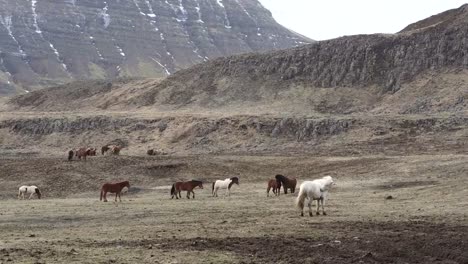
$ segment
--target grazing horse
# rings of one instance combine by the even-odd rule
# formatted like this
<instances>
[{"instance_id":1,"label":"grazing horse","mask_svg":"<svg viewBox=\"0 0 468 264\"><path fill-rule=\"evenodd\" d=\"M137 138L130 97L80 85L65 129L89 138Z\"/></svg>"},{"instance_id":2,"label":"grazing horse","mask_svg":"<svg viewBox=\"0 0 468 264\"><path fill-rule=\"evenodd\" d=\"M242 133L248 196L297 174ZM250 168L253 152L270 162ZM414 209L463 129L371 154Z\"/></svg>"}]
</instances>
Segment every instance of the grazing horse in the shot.
<instances>
[{"instance_id":1,"label":"grazing horse","mask_svg":"<svg viewBox=\"0 0 468 264\"><path fill-rule=\"evenodd\" d=\"M102 155L103 155L111 148L107 145L106 145L102 147L101 150Z\"/></svg>"},{"instance_id":2,"label":"grazing horse","mask_svg":"<svg viewBox=\"0 0 468 264\"><path fill-rule=\"evenodd\" d=\"M39 199L41 199L41 193L38 187L36 186L21 186L18 191L18 199L23 198L21 199L25 199L25 194L30 194L29 198L30 200L35 193Z\"/></svg>"},{"instance_id":3,"label":"grazing horse","mask_svg":"<svg viewBox=\"0 0 468 264\"><path fill-rule=\"evenodd\" d=\"M233 178L228 178L224 180L216 180L212 185L212 194L213 198L215 195L217 198L218 194L217 193L220 188L222 189L226 189L225 197L226 195L229 196L230 196L230 190L233 184L235 184L239 185L239 181L238 177L231 177Z\"/></svg>"},{"instance_id":4,"label":"grazing horse","mask_svg":"<svg viewBox=\"0 0 468 264\"><path fill-rule=\"evenodd\" d=\"M72 160L75 153L74 154L74 150L69 150L68 153L68 161L71 161Z\"/></svg>"},{"instance_id":5,"label":"grazing horse","mask_svg":"<svg viewBox=\"0 0 468 264\"><path fill-rule=\"evenodd\" d=\"M112 183L106 183L102 185L101 189L100 198L100 202L104 197L104 202L107 202L106 196L107 192L114 193L115 193L115 202L117 202L117 198L118 196L121 203L121 193L123 188L125 187L130 188L130 186L129 181L122 181L124 182Z\"/></svg>"},{"instance_id":6,"label":"grazing horse","mask_svg":"<svg viewBox=\"0 0 468 264\"><path fill-rule=\"evenodd\" d=\"M281 183L282 182L275 180L277 179L270 179L268 182L267 193L267 197L269 197L270 188L271 189L273 189L273 194L274 192L275 196L279 196L280 195Z\"/></svg>"},{"instance_id":7,"label":"grazing horse","mask_svg":"<svg viewBox=\"0 0 468 264\"><path fill-rule=\"evenodd\" d=\"M303 211L305 198L307 197L309 200L308 204L309 210L309 215L313 216L311 205L313 200L317 200L317 207L316 214L319 215L320 202L322 205L322 211L323 215L327 215L324 208L324 203L328 195L328 191L334 183L331 176L325 176L323 178L311 181L306 181L301 184L298 196L296 200L296 205L299 209L301 213L301 216L304 216Z\"/></svg>"},{"instance_id":8,"label":"grazing horse","mask_svg":"<svg viewBox=\"0 0 468 264\"><path fill-rule=\"evenodd\" d=\"M297 185L297 180L294 178L289 178L285 176L279 174L275 176L275 178L278 182L278 184L282 184L283 185L284 193L287 194L287 189L291 189L291 193L295 193L296 183Z\"/></svg>"},{"instance_id":9,"label":"grazing horse","mask_svg":"<svg viewBox=\"0 0 468 264\"><path fill-rule=\"evenodd\" d=\"M85 162L86 160L87 155L88 157L88 153L86 148L79 148L79 149L75 151L75 156L77 156L80 161L81 159L82 157Z\"/></svg>"},{"instance_id":10,"label":"grazing horse","mask_svg":"<svg viewBox=\"0 0 468 264\"><path fill-rule=\"evenodd\" d=\"M195 194L194 194L193 189L196 187L200 187L200 189L203 189L203 186L202 181L194 180L190 180L192 181L182 182L177 182L172 185L171 192L171 199L173 199L175 195L176 199L177 199L181 198L181 191L187 191L187 199L190 199L190 193L192 193L193 195L193 199L195 198Z\"/></svg>"}]
</instances>

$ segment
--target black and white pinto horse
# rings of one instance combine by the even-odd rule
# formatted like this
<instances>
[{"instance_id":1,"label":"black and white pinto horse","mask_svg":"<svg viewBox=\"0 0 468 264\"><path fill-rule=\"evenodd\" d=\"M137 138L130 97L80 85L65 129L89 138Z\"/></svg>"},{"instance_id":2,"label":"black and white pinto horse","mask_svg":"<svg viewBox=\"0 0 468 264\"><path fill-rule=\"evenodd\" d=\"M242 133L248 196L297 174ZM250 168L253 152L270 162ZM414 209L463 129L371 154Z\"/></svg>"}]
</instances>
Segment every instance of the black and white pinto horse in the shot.
<instances>
[{"instance_id":1,"label":"black and white pinto horse","mask_svg":"<svg viewBox=\"0 0 468 264\"><path fill-rule=\"evenodd\" d=\"M18 199L23 198L21 199L25 199L25 195L29 194L29 198L30 200L35 193L39 199L41 199L41 193L38 187L36 186L21 186L18 191Z\"/></svg>"},{"instance_id":2,"label":"black and white pinto horse","mask_svg":"<svg viewBox=\"0 0 468 264\"><path fill-rule=\"evenodd\" d=\"M212 185L212 194L213 198L215 195L217 198L218 194L217 193L219 189L226 189L225 197L226 196L230 196L230 190L233 184L235 184L239 185L239 178L237 177L231 177L233 178L228 178L224 180L216 180Z\"/></svg>"}]
</instances>

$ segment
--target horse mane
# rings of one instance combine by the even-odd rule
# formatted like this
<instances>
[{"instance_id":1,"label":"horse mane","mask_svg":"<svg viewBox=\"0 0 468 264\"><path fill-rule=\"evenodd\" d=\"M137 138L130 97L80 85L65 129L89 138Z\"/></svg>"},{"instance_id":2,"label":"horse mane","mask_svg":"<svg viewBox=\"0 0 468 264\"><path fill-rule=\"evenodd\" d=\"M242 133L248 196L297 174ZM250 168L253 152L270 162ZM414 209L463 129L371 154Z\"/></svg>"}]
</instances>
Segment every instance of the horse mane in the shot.
<instances>
[{"instance_id":1,"label":"horse mane","mask_svg":"<svg viewBox=\"0 0 468 264\"><path fill-rule=\"evenodd\" d=\"M288 178L280 174L277 174L275 177L275 179L279 181L284 184L286 182L289 180Z\"/></svg>"},{"instance_id":2,"label":"horse mane","mask_svg":"<svg viewBox=\"0 0 468 264\"><path fill-rule=\"evenodd\" d=\"M231 187L234 183L234 179L237 179L237 184L238 182L238 177L233 177L229 179L231 180L231 181L228 186L228 189L232 188Z\"/></svg>"},{"instance_id":3,"label":"horse mane","mask_svg":"<svg viewBox=\"0 0 468 264\"><path fill-rule=\"evenodd\" d=\"M191 182L196 183L204 183L202 181L198 180L191 180Z\"/></svg>"}]
</instances>

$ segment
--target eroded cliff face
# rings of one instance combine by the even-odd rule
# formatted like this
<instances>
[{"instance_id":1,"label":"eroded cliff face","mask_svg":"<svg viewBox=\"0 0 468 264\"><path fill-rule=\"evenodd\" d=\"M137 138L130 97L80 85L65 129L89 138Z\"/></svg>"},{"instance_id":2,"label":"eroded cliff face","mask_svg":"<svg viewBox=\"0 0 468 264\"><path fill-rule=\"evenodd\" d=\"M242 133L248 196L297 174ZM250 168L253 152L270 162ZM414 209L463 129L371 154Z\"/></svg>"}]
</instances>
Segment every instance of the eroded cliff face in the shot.
<instances>
[{"instance_id":1,"label":"eroded cliff face","mask_svg":"<svg viewBox=\"0 0 468 264\"><path fill-rule=\"evenodd\" d=\"M296 46L312 41L277 24L270 13L257 0L49 0L24 0L20 1L0 0L0 95L29 90L66 82L76 79L88 79L136 76L143 77L164 77L180 69L221 56L250 52L259 52Z\"/></svg>"}]
</instances>

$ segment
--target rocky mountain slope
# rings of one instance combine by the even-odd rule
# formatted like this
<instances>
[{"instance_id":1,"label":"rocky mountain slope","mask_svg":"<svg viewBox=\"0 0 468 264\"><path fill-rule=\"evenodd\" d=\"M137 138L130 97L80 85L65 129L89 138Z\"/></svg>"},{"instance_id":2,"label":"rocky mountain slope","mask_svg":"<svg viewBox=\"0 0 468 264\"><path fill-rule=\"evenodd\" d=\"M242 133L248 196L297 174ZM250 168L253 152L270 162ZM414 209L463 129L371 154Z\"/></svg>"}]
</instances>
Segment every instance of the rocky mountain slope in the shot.
<instances>
[{"instance_id":1,"label":"rocky mountain slope","mask_svg":"<svg viewBox=\"0 0 468 264\"><path fill-rule=\"evenodd\" d=\"M76 79L97 79L136 76L145 77L164 77L180 69L217 57L248 52L259 52L296 46L312 41L287 29L276 23L269 12L256 0L59 0L26 0L20 1L0 0L0 95L10 94L67 82Z\"/></svg>"},{"instance_id":2,"label":"rocky mountain slope","mask_svg":"<svg viewBox=\"0 0 468 264\"><path fill-rule=\"evenodd\" d=\"M265 112L287 112L303 114L323 113L342 114L369 112L382 113L414 113L466 112L468 108L468 4L457 9L449 11L427 20L416 23L400 33L389 35L361 35L339 38L281 51L258 54L247 54L215 59L178 72L161 81L147 81L135 80L122 83L116 82L105 90L90 84L85 90L94 90L97 95L92 92L72 92L73 86L55 88L13 98L10 102L14 109L54 111L89 108L89 104L99 109L188 109L199 109L230 112L242 111L243 114ZM69 100L70 94L74 94L73 101Z\"/></svg>"}]
</instances>

